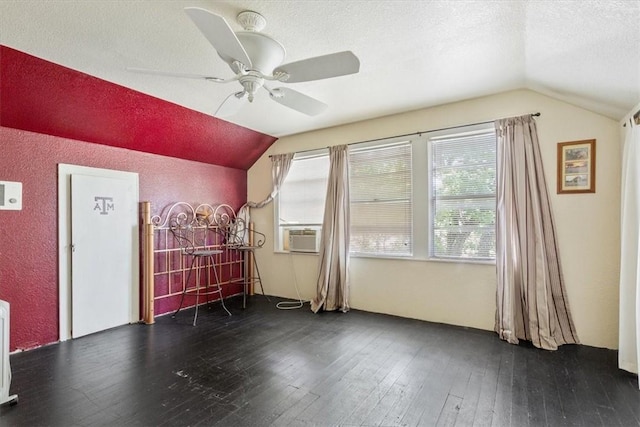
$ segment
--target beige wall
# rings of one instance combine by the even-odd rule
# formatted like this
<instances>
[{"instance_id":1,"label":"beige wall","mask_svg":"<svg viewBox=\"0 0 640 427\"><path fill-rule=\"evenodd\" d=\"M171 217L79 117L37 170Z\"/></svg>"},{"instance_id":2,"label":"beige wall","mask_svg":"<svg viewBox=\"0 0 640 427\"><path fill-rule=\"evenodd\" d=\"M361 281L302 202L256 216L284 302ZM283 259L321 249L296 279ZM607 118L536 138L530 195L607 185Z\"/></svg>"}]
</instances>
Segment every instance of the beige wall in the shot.
<instances>
[{"instance_id":1,"label":"beige wall","mask_svg":"<svg viewBox=\"0 0 640 427\"><path fill-rule=\"evenodd\" d=\"M248 195L250 200L260 200L270 192L270 154L292 152L413 132L486 121L535 112L542 113L537 121L543 159L557 227L561 257L571 309L582 344L617 349L619 236L620 127L616 121L531 91L521 90L401 114L282 138L248 171ZM495 310L495 265L363 258L351 258L351 308L426 320L492 330ZM302 254L289 255L273 252L273 208L269 207L251 212L257 229L267 233L266 249L259 251L258 258L266 293L282 297L297 298L296 284L303 299L308 300L314 296L318 256ZM556 143L593 138L597 139L597 192L592 194L556 195Z\"/></svg>"}]
</instances>

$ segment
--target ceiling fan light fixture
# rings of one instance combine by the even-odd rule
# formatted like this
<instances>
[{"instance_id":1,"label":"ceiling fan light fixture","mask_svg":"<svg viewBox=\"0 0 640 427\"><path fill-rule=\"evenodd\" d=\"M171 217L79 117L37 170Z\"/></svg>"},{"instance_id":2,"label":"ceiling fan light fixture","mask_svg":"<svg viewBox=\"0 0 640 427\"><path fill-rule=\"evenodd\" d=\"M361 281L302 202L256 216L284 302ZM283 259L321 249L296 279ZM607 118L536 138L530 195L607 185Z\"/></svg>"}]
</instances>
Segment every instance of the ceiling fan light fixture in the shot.
<instances>
[{"instance_id":1,"label":"ceiling fan light fixture","mask_svg":"<svg viewBox=\"0 0 640 427\"><path fill-rule=\"evenodd\" d=\"M240 77L239 80L242 85L244 89L244 92L248 94L248 98L249 102L253 101L255 93L262 87L264 83L264 79L259 75L255 72L252 71L247 74Z\"/></svg>"}]
</instances>

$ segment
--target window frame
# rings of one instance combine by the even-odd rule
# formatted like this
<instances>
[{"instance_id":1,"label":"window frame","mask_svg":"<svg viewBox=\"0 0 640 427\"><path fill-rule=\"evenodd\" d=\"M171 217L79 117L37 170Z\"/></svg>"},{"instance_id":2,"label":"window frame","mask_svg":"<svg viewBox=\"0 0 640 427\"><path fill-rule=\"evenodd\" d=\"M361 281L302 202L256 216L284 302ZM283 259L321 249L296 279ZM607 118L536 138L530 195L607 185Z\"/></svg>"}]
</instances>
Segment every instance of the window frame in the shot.
<instances>
[{"instance_id":1,"label":"window frame","mask_svg":"<svg viewBox=\"0 0 640 427\"><path fill-rule=\"evenodd\" d=\"M350 251L350 256L357 258L370 258L475 264L495 264L495 258L440 257L434 255L434 219L435 211L432 207L433 193L432 179L433 175L432 167L433 153L431 139L447 136L460 135L496 131L492 122L478 124L457 126L444 129L353 144L354 149L366 149L378 146L387 146L408 141L411 147L412 225L412 250L410 254L363 253ZM274 201L274 252L287 254L318 255L318 253L307 253L291 252L284 249L279 216L280 199L278 194ZM329 156L328 149L323 148L296 153L294 160L318 156ZM322 224L317 229L321 232Z\"/></svg>"},{"instance_id":2,"label":"window frame","mask_svg":"<svg viewBox=\"0 0 640 427\"><path fill-rule=\"evenodd\" d=\"M495 126L492 122L478 124L454 127L425 133L428 156L428 178L427 182L428 192L427 198L428 210L428 259L434 261L487 264L495 264L495 257L491 258L478 258L447 256L435 256L435 236L434 232L435 226L434 222L436 211L434 207L433 182L433 147L432 140L437 138L458 136L462 136L492 132L495 134ZM479 199L486 198L486 195L468 197L471 199L475 198ZM494 200L497 196L497 185L494 191ZM497 139L496 141L496 158L497 156ZM496 159L496 174L497 172L497 157Z\"/></svg>"},{"instance_id":3,"label":"window frame","mask_svg":"<svg viewBox=\"0 0 640 427\"><path fill-rule=\"evenodd\" d=\"M274 227L273 232L274 237L273 241L275 253L306 254L317 255L317 252L293 252L286 249L285 248L284 228L295 229L313 229L320 233L322 229L322 223L318 224L293 224L287 226L280 224L280 192L274 197L273 205L274 219L273 223ZM310 150L295 154L292 162L308 159L323 157L329 158L329 150L325 148L320 149ZM327 169L327 177L329 172Z\"/></svg>"},{"instance_id":4,"label":"window frame","mask_svg":"<svg viewBox=\"0 0 640 427\"><path fill-rule=\"evenodd\" d=\"M381 140L352 144L349 151L349 156L351 156L351 151L361 151L379 148L381 149L401 144L408 143L410 152L411 160L410 169L411 191L410 195L411 213L412 219L410 225L410 251L406 254L378 253L358 252L350 250L350 256L358 257L373 258L398 259L413 259L415 252L415 232L416 228L415 211L414 205L416 196L414 171L415 167L415 162L414 158L415 154L413 149L415 136L403 137L398 137L388 138Z\"/></svg>"}]
</instances>

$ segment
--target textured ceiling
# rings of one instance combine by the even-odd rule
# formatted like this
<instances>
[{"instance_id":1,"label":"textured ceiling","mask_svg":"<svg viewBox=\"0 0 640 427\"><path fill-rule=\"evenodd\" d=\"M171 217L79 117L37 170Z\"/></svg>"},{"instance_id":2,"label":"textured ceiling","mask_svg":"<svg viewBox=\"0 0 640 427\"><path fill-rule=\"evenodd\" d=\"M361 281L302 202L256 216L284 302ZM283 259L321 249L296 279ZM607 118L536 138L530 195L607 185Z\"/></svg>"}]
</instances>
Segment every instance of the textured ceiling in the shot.
<instances>
[{"instance_id":1,"label":"textured ceiling","mask_svg":"<svg viewBox=\"0 0 640 427\"><path fill-rule=\"evenodd\" d=\"M327 80L292 84L288 86L330 104L327 112L312 118L272 102L264 91L228 121L277 137L519 88L529 88L620 120L640 99L640 0L570 1L399 1L281 1L143 0L139 1L89 0L1 1L0 6L0 43L53 62L211 115L228 94L241 89L237 82L224 84L127 72L126 67L148 68L166 71L230 77L234 75L183 11L186 6L202 7L225 17L234 30L241 30L234 17L242 10L255 10L268 20L264 31L282 43L287 49L287 62L349 49L361 59L360 73Z\"/></svg>"}]
</instances>

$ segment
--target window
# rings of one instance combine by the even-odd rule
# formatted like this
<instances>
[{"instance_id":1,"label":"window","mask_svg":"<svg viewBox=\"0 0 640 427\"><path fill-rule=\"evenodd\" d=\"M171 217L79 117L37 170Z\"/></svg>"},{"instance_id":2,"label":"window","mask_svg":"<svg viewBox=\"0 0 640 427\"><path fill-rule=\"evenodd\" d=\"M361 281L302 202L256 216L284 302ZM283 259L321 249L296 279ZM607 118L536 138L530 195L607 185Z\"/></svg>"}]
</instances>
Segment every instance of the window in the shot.
<instances>
[{"instance_id":1,"label":"window","mask_svg":"<svg viewBox=\"0 0 640 427\"><path fill-rule=\"evenodd\" d=\"M487 261L495 259L496 179L496 137L492 124L461 127L407 137L351 145L349 152L350 188L350 247L353 255L465 261ZM278 234L276 241L276 250L288 250L288 230L309 228L321 231L329 170L329 158L326 150L318 150L295 158L278 197L276 208Z\"/></svg>"},{"instance_id":2,"label":"window","mask_svg":"<svg viewBox=\"0 0 640 427\"><path fill-rule=\"evenodd\" d=\"M349 154L350 186L350 215L351 219L350 232L350 252L361 254L390 255L412 255L412 212L411 143L407 141L395 144L358 148L351 148Z\"/></svg>"},{"instance_id":3,"label":"window","mask_svg":"<svg viewBox=\"0 0 640 427\"><path fill-rule=\"evenodd\" d=\"M288 229L313 229L320 230L323 220L329 168L329 158L327 154L316 154L308 156L294 158L287 176L278 194L277 212L278 224L278 242L276 248L280 250L288 250Z\"/></svg>"},{"instance_id":4,"label":"window","mask_svg":"<svg viewBox=\"0 0 640 427\"><path fill-rule=\"evenodd\" d=\"M496 153L496 140L495 133L493 129L476 132L452 134L430 138L431 152L431 255L436 258L495 259Z\"/></svg>"}]
</instances>

